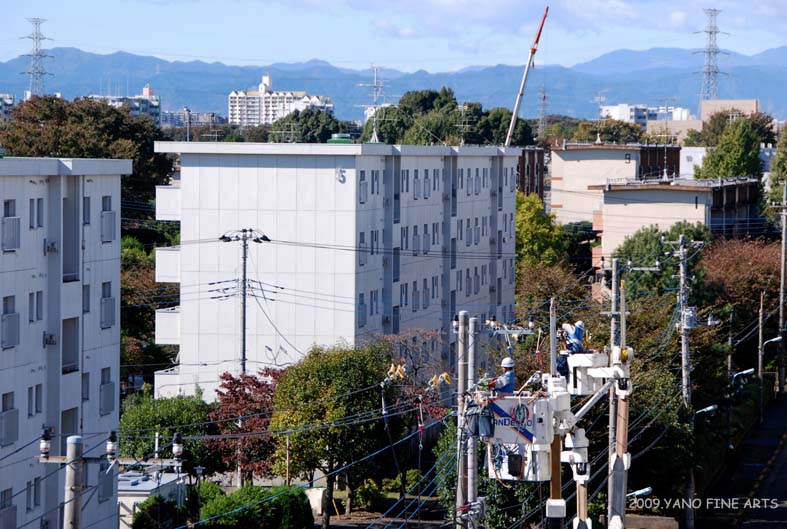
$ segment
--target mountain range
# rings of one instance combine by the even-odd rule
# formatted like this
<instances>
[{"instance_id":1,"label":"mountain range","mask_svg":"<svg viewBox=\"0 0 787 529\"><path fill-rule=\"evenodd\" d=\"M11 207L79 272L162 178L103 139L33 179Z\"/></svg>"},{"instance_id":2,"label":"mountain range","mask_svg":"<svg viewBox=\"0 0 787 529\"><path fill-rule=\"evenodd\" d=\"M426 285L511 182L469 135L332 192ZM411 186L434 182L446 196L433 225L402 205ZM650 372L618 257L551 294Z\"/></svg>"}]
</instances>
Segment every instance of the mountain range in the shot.
<instances>
[{"instance_id":1,"label":"mountain range","mask_svg":"<svg viewBox=\"0 0 787 529\"><path fill-rule=\"evenodd\" d=\"M337 67L323 60L255 66L233 66L218 62L174 61L122 52L103 55L63 47L50 49L44 67L53 74L45 79L47 92L60 92L68 99L90 94L138 94L147 82L161 98L163 110L175 110L187 106L193 111L227 113L227 96L231 90L256 87L264 73L271 74L274 90L306 90L309 94L330 96L334 101L336 116L341 119L360 119L363 115L362 105L371 103L370 89L358 85L372 82L372 71ZM521 115L528 117L537 117L540 108L539 91L543 85L547 95L546 113L588 118L596 117L598 111L593 99L601 92L608 104L641 103L655 106L664 98L678 98L673 103L697 112L703 57L697 50L673 48L654 48L646 51L617 50L571 67L536 64L529 79ZM409 90L452 88L459 101L478 101L488 108L499 106L512 107L522 72L522 65L479 65L452 72L428 72L421 70L410 73L389 69L382 70L388 102ZM719 97L724 98L758 98L762 109L780 119L787 117L787 45L750 56L732 52L720 55ZM0 64L0 93L13 93L19 98L28 86L27 77L19 74L29 67L29 58L21 56Z\"/></svg>"}]
</instances>

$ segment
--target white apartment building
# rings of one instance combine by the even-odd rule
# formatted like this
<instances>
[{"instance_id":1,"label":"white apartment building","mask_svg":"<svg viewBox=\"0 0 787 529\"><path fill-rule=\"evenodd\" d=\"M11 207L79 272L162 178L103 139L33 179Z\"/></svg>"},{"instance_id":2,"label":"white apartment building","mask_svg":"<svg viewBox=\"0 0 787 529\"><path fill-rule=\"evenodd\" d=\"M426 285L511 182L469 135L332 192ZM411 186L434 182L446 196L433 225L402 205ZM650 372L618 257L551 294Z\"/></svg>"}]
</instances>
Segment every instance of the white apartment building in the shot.
<instances>
[{"instance_id":1,"label":"white apartment building","mask_svg":"<svg viewBox=\"0 0 787 529\"><path fill-rule=\"evenodd\" d=\"M67 435L84 434L86 456L102 456L109 431L118 429L120 250L120 177L131 173L131 160L108 160L33 158L0 158L0 200L2 204L0 270L0 296L3 305L0 320L0 392L3 398L0 413L0 456L4 470L0 474L0 529L60 527L58 503L63 501L65 473L59 465L38 463L38 441L44 427L52 429L52 455L64 455ZM117 527L117 505L113 473L100 481L108 465L95 463L87 466L86 485L97 490L84 498L83 525L99 528Z\"/></svg>"},{"instance_id":2,"label":"white apartment building","mask_svg":"<svg viewBox=\"0 0 787 529\"><path fill-rule=\"evenodd\" d=\"M14 95L10 94L4 94L0 93L0 122L7 122L11 120L11 115L16 103Z\"/></svg>"},{"instance_id":3,"label":"white apartment building","mask_svg":"<svg viewBox=\"0 0 787 529\"><path fill-rule=\"evenodd\" d=\"M155 151L181 155L181 178L177 184L157 188L157 218L181 222L181 246L156 251L156 280L180 283L180 305L156 312L156 342L180 345L180 366L155 374L156 396L191 393L200 385L207 400L213 398L221 372L240 372L242 242L219 242L219 237L232 230L255 227L269 237L272 242L248 243L247 371L254 372L267 365L285 365L296 361L314 345L355 344L382 334L406 334L420 329L431 334L426 350L432 349L438 366L453 367L455 344L451 318L461 309L483 318L494 316L500 321L512 319L514 299L514 231L516 168L521 150L495 147L437 147L372 144L278 144L158 142Z\"/></svg>"},{"instance_id":4,"label":"white apartment building","mask_svg":"<svg viewBox=\"0 0 787 529\"><path fill-rule=\"evenodd\" d=\"M642 104L632 104L623 103L615 105L604 105L600 107L600 117L610 119L631 123L639 124L644 128L648 128L648 121L663 120L686 120L690 119L690 111L686 108L670 106L662 106L652 107Z\"/></svg>"},{"instance_id":5,"label":"white apartment building","mask_svg":"<svg viewBox=\"0 0 787 529\"><path fill-rule=\"evenodd\" d=\"M273 91L270 75L264 75L257 91L251 90L244 90L232 91L228 97L228 120L231 125L250 126L269 125L295 111L302 111L308 109L317 109L333 113L333 104L330 98L322 96L312 96L303 91Z\"/></svg>"},{"instance_id":6,"label":"white apartment building","mask_svg":"<svg viewBox=\"0 0 787 529\"><path fill-rule=\"evenodd\" d=\"M158 127L161 125L161 104L160 97L154 93L153 88L148 84L146 84L141 95L129 96L97 95L90 95L85 98L103 102L117 108L127 107L132 116L146 115L152 118Z\"/></svg>"}]
</instances>

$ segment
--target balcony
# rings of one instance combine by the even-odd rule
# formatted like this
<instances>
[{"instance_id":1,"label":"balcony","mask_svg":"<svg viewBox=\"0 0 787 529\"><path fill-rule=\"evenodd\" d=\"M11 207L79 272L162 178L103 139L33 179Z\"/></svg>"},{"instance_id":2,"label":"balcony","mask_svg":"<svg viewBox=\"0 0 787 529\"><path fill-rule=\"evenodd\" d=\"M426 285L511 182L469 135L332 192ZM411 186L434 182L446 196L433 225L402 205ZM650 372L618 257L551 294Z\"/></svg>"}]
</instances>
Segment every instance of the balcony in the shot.
<instances>
[{"instance_id":1,"label":"balcony","mask_svg":"<svg viewBox=\"0 0 787 529\"><path fill-rule=\"evenodd\" d=\"M156 311L155 320L155 340L157 344L164 345L179 345L180 341L180 307L173 307L175 308L160 309Z\"/></svg>"},{"instance_id":2,"label":"balcony","mask_svg":"<svg viewBox=\"0 0 787 529\"><path fill-rule=\"evenodd\" d=\"M176 283L180 282L180 246L175 247L163 248L156 248L155 253L155 278L156 282L169 283Z\"/></svg>"},{"instance_id":3,"label":"balcony","mask_svg":"<svg viewBox=\"0 0 787 529\"><path fill-rule=\"evenodd\" d=\"M15 408L0 413L0 446L7 446L17 442L19 435L19 410Z\"/></svg>"},{"instance_id":4,"label":"balcony","mask_svg":"<svg viewBox=\"0 0 787 529\"><path fill-rule=\"evenodd\" d=\"M2 348L5 349L15 347L19 345L20 337L20 318L19 313L3 314L0 320L0 327Z\"/></svg>"},{"instance_id":5,"label":"balcony","mask_svg":"<svg viewBox=\"0 0 787 529\"><path fill-rule=\"evenodd\" d=\"M106 415L113 412L115 408L115 382L106 382L108 383L101 384L99 390L99 407L100 415Z\"/></svg>"},{"instance_id":6,"label":"balcony","mask_svg":"<svg viewBox=\"0 0 787 529\"><path fill-rule=\"evenodd\" d=\"M2 220L2 251L14 251L20 248L20 217L4 217Z\"/></svg>"},{"instance_id":7,"label":"balcony","mask_svg":"<svg viewBox=\"0 0 787 529\"><path fill-rule=\"evenodd\" d=\"M156 186L156 220L181 221L181 189L179 185L169 185L167 186Z\"/></svg>"}]
</instances>

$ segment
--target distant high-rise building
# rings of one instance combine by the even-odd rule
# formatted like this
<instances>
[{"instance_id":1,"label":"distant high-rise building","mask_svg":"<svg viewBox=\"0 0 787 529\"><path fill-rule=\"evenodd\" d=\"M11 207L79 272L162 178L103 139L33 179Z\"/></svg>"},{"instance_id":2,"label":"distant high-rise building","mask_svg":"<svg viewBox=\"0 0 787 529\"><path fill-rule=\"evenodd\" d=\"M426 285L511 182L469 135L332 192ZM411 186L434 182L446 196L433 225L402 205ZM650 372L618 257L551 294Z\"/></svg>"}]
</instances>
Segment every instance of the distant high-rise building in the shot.
<instances>
[{"instance_id":1,"label":"distant high-rise building","mask_svg":"<svg viewBox=\"0 0 787 529\"><path fill-rule=\"evenodd\" d=\"M114 107L119 108L124 107L128 108L132 116L145 115L150 116L159 127L161 123L161 104L159 96L155 95L152 87L148 84L146 84L141 95L129 96L95 95L89 95L85 97L88 99L104 102Z\"/></svg>"},{"instance_id":2,"label":"distant high-rise building","mask_svg":"<svg viewBox=\"0 0 787 529\"><path fill-rule=\"evenodd\" d=\"M218 125L224 125L228 123L227 118L214 112L203 112L205 113L191 112L184 109L176 111L163 111L161 115L161 126L165 128L169 127L178 128L186 127L187 122L193 127L198 127Z\"/></svg>"},{"instance_id":3,"label":"distant high-rise building","mask_svg":"<svg viewBox=\"0 0 787 529\"><path fill-rule=\"evenodd\" d=\"M15 96L11 94L0 94L0 122L7 122L11 120L11 114L16 104Z\"/></svg>"},{"instance_id":4,"label":"distant high-rise building","mask_svg":"<svg viewBox=\"0 0 787 529\"><path fill-rule=\"evenodd\" d=\"M245 90L233 91L228 95L229 123L233 125L246 126L255 126L273 123L277 120L297 110L318 109L331 113L333 112L333 104L330 98L322 96L312 96L303 91L273 91L270 75L264 75L257 90Z\"/></svg>"}]
</instances>

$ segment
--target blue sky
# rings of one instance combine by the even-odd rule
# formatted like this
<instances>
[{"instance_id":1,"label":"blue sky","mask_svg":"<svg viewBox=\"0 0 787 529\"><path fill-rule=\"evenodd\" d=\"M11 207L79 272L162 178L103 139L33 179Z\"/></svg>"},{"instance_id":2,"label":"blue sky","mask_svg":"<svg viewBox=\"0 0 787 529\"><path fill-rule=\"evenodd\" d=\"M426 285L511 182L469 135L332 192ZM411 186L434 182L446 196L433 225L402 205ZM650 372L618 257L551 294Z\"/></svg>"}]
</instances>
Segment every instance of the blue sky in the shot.
<instances>
[{"instance_id":1,"label":"blue sky","mask_svg":"<svg viewBox=\"0 0 787 529\"><path fill-rule=\"evenodd\" d=\"M404 70L449 71L472 65L523 64L544 6L544 1L520 0L224 0L28 0L24 2L7 0L0 43L0 61L25 53L31 43L18 39L31 31L25 18L35 16L49 19L43 26L44 34L54 39L48 46L71 46L103 54L119 50L154 55L169 60L200 60L255 65L320 58L342 67L363 68L373 64ZM706 23L702 8L710 5L722 9L718 26L731 34L718 37L721 47L748 54L787 44L787 0L765 2L670 0L553 0L536 63L575 65L617 48L644 49L655 47L700 48L704 43L703 35L693 34Z\"/></svg>"}]
</instances>

